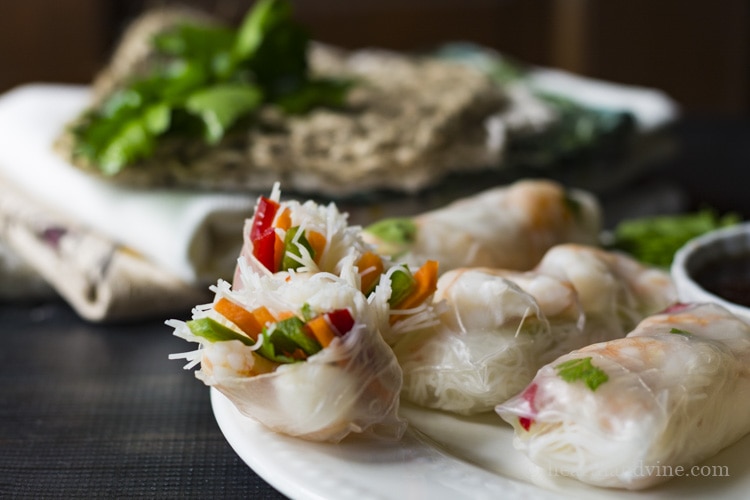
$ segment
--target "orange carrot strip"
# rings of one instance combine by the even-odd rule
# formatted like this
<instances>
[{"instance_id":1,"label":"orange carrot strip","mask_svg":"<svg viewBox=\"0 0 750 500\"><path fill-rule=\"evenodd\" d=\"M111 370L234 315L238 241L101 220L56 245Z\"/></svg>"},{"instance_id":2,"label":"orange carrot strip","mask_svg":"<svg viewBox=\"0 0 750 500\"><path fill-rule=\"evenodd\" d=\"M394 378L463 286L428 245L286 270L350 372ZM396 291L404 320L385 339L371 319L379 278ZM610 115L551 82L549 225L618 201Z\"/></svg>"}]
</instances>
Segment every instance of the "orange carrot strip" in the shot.
<instances>
[{"instance_id":1,"label":"orange carrot strip","mask_svg":"<svg viewBox=\"0 0 750 500\"><path fill-rule=\"evenodd\" d=\"M269 323L273 323L277 321L276 319L265 306L261 306L251 311L261 325L265 328L265 325Z\"/></svg>"},{"instance_id":2,"label":"orange carrot strip","mask_svg":"<svg viewBox=\"0 0 750 500\"><path fill-rule=\"evenodd\" d=\"M438 270L438 262L430 260L425 263L421 268L414 273L414 277L416 284L413 292L397 305L399 309L408 309L416 307L426 300L432 294L436 291Z\"/></svg>"},{"instance_id":3,"label":"orange carrot strip","mask_svg":"<svg viewBox=\"0 0 750 500\"><path fill-rule=\"evenodd\" d=\"M326 237L322 234L316 231L311 230L306 232L306 238L313 250L313 258L314 262L318 263L327 243Z\"/></svg>"},{"instance_id":4,"label":"orange carrot strip","mask_svg":"<svg viewBox=\"0 0 750 500\"><path fill-rule=\"evenodd\" d=\"M223 297L218 300L214 306L215 310L233 323L252 339L257 340L259 334L262 330L265 323L259 321L259 319L254 313L247 310L241 306Z\"/></svg>"},{"instance_id":5,"label":"orange carrot strip","mask_svg":"<svg viewBox=\"0 0 750 500\"><path fill-rule=\"evenodd\" d=\"M291 218L289 207L285 207L277 216L274 226L278 228L282 229L286 231L290 228L292 223Z\"/></svg>"},{"instance_id":6,"label":"orange carrot strip","mask_svg":"<svg viewBox=\"0 0 750 500\"><path fill-rule=\"evenodd\" d=\"M316 340L320 343L323 348L327 347L336 336L334 332L323 316L321 315L307 322L306 326L312 334Z\"/></svg>"},{"instance_id":7,"label":"orange carrot strip","mask_svg":"<svg viewBox=\"0 0 750 500\"><path fill-rule=\"evenodd\" d=\"M357 264L361 279L361 291L367 294L372 290L378 281L384 269L383 261L378 255L372 252L367 252L361 256Z\"/></svg>"}]
</instances>

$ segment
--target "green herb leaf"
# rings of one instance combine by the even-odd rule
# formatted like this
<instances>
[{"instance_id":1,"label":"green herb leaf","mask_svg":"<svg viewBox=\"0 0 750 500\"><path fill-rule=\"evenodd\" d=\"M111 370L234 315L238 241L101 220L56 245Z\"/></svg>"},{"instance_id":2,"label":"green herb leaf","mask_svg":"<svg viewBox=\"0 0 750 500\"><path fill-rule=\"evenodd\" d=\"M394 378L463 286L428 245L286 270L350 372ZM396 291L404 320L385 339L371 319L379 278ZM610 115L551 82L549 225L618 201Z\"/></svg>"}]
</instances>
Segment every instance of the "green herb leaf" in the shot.
<instances>
[{"instance_id":1,"label":"green herb leaf","mask_svg":"<svg viewBox=\"0 0 750 500\"><path fill-rule=\"evenodd\" d=\"M162 54L186 59L197 60L211 63L216 56L223 57L222 54L230 54L234 47L236 36L233 30L222 27L190 24L182 24L168 31L159 33L153 38L153 46Z\"/></svg>"},{"instance_id":2,"label":"green herb leaf","mask_svg":"<svg viewBox=\"0 0 750 500\"><path fill-rule=\"evenodd\" d=\"M241 25L233 48L233 52L236 59L241 60L248 59L256 54L265 40L267 34L290 20L292 11L290 2L276 0L260 0L245 17Z\"/></svg>"},{"instance_id":3,"label":"green herb leaf","mask_svg":"<svg viewBox=\"0 0 750 500\"><path fill-rule=\"evenodd\" d=\"M407 252L415 240L417 235L418 229L413 219L404 217L405 218L387 218L374 223L366 227L364 231L375 237L378 240L377 249L379 253L395 257Z\"/></svg>"},{"instance_id":4,"label":"green herb leaf","mask_svg":"<svg viewBox=\"0 0 750 500\"><path fill-rule=\"evenodd\" d=\"M710 231L735 224L741 220L737 214L727 214L721 217L714 211L710 209L704 209L694 213L657 216L626 220L617 225L613 233L613 241L608 244L608 248L625 251L644 263L666 268L670 266L675 253L690 240Z\"/></svg>"},{"instance_id":5,"label":"green herb leaf","mask_svg":"<svg viewBox=\"0 0 750 500\"><path fill-rule=\"evenodd\" d=\"M353 81L343 80L326 80L322 79L320 80L307 82L295 91L279 96L277 103L280 108L287 113L292 114L300 114L305 113L316 107L323 106L336 108L341 107L344 103L347 92L353 84Z\"/></svg>"},{"instance_id":6,"label":"green herb leaf","mask_svg":"<svg viewBox=\"0 0 750 500\"><path fill-rule=\"evenodd\" d=\"M163 135L189 137L200 133L208 144L216 144L234 127L242 123L264 104L275 105L289 113L304 113L317 106L341 106L352 82L314 79L308 73L307 51L309 38L306 32L293 21L290 0L259 0L248 13L237 31L211 25L185 24L155 36L152 41L160 61L152 73L139 77L105 99L99 108L87 114L73 132L75 138L74 155L84 157L107 175L114 175L127 166L151 156Z\"/></svg>"},{"instance_id":7,"label":"green herb leaf","mask_svg":"<svg viewBox=\"0 0 750 500\"><path fill-rule=\"evenodd\" d=\"M204 139L211 144L215 144L219 142L229 128L241 117L256 109L262 102L262 92L258 87L238 84L220 84L212 87L200 90L194 93L186 100L185 107L187 111L200 117L204 125Z\"/></svg>"},{"instance_id":8,"label":"green herb leaf","mask_svg":"<svg viewBox=\"0 0 750 500\"><path fill-rule=\"evenodd\" d=\"M591 363L591 357L572 359L559 364L555 368L558 374L564 381L568 382L583 381L593 392L602 384L608 381L609 377L605 372Z\"/></svg>"},{"instance_id":9,"label":"green herb leaf","mask_svg":"<svg viewBox=\"0 0 750 500\"><path fill-rule=\"evenodd\" d=\"M692 333L688 331L681 329L675 328L671 328L669 332L669 333L674 334L688 335L692 335Z\"/></svg>"}]
</instances>

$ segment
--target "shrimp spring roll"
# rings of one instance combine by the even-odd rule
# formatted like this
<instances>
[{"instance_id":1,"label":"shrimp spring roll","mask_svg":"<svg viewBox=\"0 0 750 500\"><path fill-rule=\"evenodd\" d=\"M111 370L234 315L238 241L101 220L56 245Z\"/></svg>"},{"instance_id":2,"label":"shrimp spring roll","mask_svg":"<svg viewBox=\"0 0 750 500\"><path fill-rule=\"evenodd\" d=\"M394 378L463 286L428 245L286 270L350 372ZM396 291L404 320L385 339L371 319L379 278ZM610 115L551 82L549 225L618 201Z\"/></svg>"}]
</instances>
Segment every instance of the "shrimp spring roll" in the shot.
<instances>
[{"instance_id":1,"label":"shrimp spring roll","mask_svg":"<svg viewBox=\"0 0 750 500\"><path fill-rule=\"evenodd\" d=\"M438 281L435 300L447 303L435 326L406 333L394 348L404 372L404 398L422 406L463 414L490 411L497 404L514 395L529 383L539 368L559 356L586 345L623 336L641 319L674 303L677 295L667 272L643 266L627 256L580 245L566 244L551 248L535 270L525 272L480 268L457 269L443 274Z\"/></svg>"},{"instance_id":2,"label":"shrimp spring roll","mask_svg":"<svg viewBox=\"0 0 750 500\"><path fill-rule=\"evenodd\" d=\"M364 433L387 438L400 438L406 425L398 416L399 398L402 381L402 372L392 351L382 338L378 328L378 318L386 314L377 312L357 287L356 269L350 266L339 277L330 273L291 274L285 279L256 274L243 265L243 288L233 290L227 282L219 281L214 290L216 295L212 304L196 308L190 321L169 320L176 336L201 344L197 351L171 356L190 360L185 368L201 365L195 376L228 397L241 412L277 432L314 441L338 442L351 433Z\"/></svg>"},{"instance_id":3,"label":"shrimp spring roll","mask_svg":"<svg viewBox=\"0 0 750 500\"><path fill-rule=\"evenodd\" d=\"M558 475L572 476L583 482L603 487L642 489L666 480L677 473L712 456L750 431L750 326L717 304L678 305L642 321L627 337L585 347L561 357L540 369L532 382L520 394L496 407L497 413L515 428L514 445L539 466Z\"/></svg>"},{"instance_id":4,"label":"shrimp spring roll","mask_svg":"<svg viewBox=\"0 0 750 500\"><path fill-rule=\"evenodd\" d=\"M534 267L549 248L562 242L573 242L592 245L597 243L600 227L600 208L595 198L585 191L565 189L556 183L545 180L523 180L509 185L488 190L474 196L459 200L442 208L413 217L384 219L365 228L364 239L375 246L379 254L392 256L401 261L414 264L429 260L438 260L442 272L461 267L491 267L518 270L528 270Z\"/></svg>"},{"instance_id":5,"label":"shrimp spring roll","mask_svg":"<svg viewBox=\"0 0 750 500\"><path fill-rule=\"evenodd\" d=\"M436 325L406 334L393 348L404 371L403 395L405 399L421 406L467 415L490 410L497 404L521 390L530 380L551 352L559 352L561 339L579 338L582 334L580 327L581 314L575 293L569 285L551 277L540 276L526 278L530 287L534 288L539 300L510 280L489 269L459 269L443 274L438 281L435 300L444 304Z\"/></svg>"}]
</instances>

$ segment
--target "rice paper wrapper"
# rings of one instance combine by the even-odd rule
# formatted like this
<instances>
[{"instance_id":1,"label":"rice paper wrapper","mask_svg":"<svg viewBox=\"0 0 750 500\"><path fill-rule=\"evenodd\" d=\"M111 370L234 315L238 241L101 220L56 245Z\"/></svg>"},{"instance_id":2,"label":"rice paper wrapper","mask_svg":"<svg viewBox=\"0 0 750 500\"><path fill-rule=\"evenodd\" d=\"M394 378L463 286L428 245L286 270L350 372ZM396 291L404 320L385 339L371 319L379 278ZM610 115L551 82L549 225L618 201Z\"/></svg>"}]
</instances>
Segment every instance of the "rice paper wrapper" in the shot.
<instances>
[{"instance_id":1,"label":"rice paper wrapper","mask_svg":"<svg viewBox=\"0 0 750 500\"><path fill-rule=\"evenodd\" d=\"M538 301L514 283L487 270L453 270L440 278L435 299L447 301L436 326L405 335L393 348L404 372L404 398L421 406L467 415L490 411L498 404L521 390L533 377L548 352L557 352L567 336L581 336L576 319L556 326L554 330Z\"/></svg>"},{"instance_id":2,"label":"rice paper wrapper","mask_svg":"<svg viewBox=\"0 0 750 500\"><path fill-rule=\"evenodd\" d=\"M258 421L273 431L314 441L338 442L351 433L361 433L385 439L399 439L405 430L406 422L398 417L399 399L402 383L402 371L393 352L383 339L379 327L381 316L358 289L354 267L348 266L341 277L327 273L309 274L291 273L285 281L273 276L257 276L249 267L241 265L244 286L238 290L221 280L215 288L216 296L214 304L223 297L251 311L263 305L278 319L289 312L300 314L304 309L313 316L344 308L348 309L354 321L353 328L304 361L276 365L256 353L257 344L251 346L237 340L213 342L192 335L188 326L181 322L168 323L176 327L175 335L201 344L200 350L172 357L184 357L193 361L186 368L200 361L201 367L195 377L223 393L244 414ZM209 304L194 309L193 318L210 317L231 327Z\"/></svg>"},{"instance_id":3,"label":"rice paper wrapper","mask_svg":"<svg viewBox=\"0 0 750 500\"><path fill-rule=\"evenodd\" d=\"M553 181L528 179L488 189L477 194L459 199L442 207L407 219L412 229L400 238L394 238L388 219L371 225L363 231L364 240L375 246L379 253L396 257L400 260L416 266L427 260L438 260L441 273L464 267L488 267L515 270L530 270L538 263L548 249L558 244L569 242L597 246L601 223L601 208L595 196L587 191L566 188Z\"/></svg>"},{"instance_id":4,"label":"rice paper wrapper","mask_svg":"<svg viewBox=\"0 0 750 500\"><path fill-rule=\"evenodd\" d=\"M515 428L514 446L525 454L537 465L560 476L571 477L592 485L615 488L642 489L667 480L672 476L652 472L690 466L706 459L750 432L750 370L750 327L716 304L703 304L647 318L627 337L585 347L566 355L543 367L525 390L497 407L496 412Z\"/></svg>"},{"instance_id":5,"label":"rice paper wrapper","mask_svg":"<svg viewBox=\"0 0 750 500\"><path fill-rule=\"evenodd\" d=\"M387 439L400 439L406 427L406 422L398 417L399 395L402 382L401 370L391 350L379 336L364 325L356 325L353 330L304 362L282 365L275 372L248 377L227 374L220 368L207 369L207 360L223 357L221 343L206 345L203 355L203 369L196 375L205 383L216 388L230 399L243 414L255 419L273 431L314 441L338 442L351 433L363 433ZM250 353L249 348L238 341L232 341L232 352L226 356L227 361Z\"/></svg>"}]
</instances>

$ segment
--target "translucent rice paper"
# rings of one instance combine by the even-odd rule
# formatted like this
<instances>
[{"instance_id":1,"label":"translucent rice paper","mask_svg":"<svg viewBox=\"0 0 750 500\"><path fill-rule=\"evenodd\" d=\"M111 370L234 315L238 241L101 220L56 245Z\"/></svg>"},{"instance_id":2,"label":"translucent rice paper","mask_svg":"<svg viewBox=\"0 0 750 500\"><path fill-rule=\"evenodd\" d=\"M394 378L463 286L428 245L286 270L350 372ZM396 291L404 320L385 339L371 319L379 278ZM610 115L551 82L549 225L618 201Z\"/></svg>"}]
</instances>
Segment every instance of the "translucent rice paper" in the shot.
<instances>
[{"instance_id":1,"label":"translucent rice paper","mask_svg":"<svg viewBox=\"0 0 750 500\"><path fill-rule=\"evenodd\" d=\"M586 345L623 336L645 316L661 311L676 301L676 293L669 275L663 271L646 267L627 256L577 244L564 244L550 248L534 271L523 272L483 268L467 268L450 271L439 278L435 302L445 300L445 309L434 326L406 334L395 345L394 349L404 372L404 397L421 406L465 414L491 411L497 404L514 395L529 383L539 368L559 356Z\"/></svg>"},{"instance_id":2,"label":"translucent rice paper","mask_svg":"<svg viewBox=\"0 0 750 500\"><path fill-rule=\"evenodd\" d=\"M464 414L493 410L495 405L521 390L545 361L569 350L570 343L582 345L580 323L581 315L575 294L567 284L553 278L541 276L523 276L525 284L537 293L539 300L513 282L488 269L462 269L448 272L440 277L434 300L446 302L436 326L407 334L393 347L404 372L403 397L419 405Z\"/></svg>"},{"instance_id":3,"label":"translucent rice paper","mask_svg":"<svg viewBox=\"0 0 750 500\"><path fill-rule=\"evenodd\" d=\"M590 343L609 340L624 336L630 331L646 316L660 312L677 301L677 292L670 275L664 270L643 265L631 257L621 253L608 251L595 247L568 243L554 246L545 255L535 268L536 272L567 281L575 288L585 315L585 327Z\"/></svg>"},{"instance_id":4,"label":"translucent rice paper","mask_svg":"<svg viewBox=\"0 0 750 500\"><path fill-rule=\"evenodd\" d=\"M522 180L509 185L487 190L477 195L459 200L445 207L416 216L413 220L417 227L415 239L398 258L414 265L430 259L439 261L441 272L463 267L490 267L517 270L531 270L551 246L566 242L597 245L601 223L601 213L597 200L588 192L577 190L566 190L558 184L547 180ZM389 246L370 233L365 233L365 238L386 253Z\"/></svg>"},{"instance_id":5,"label":"translucent rice paper","mask_svg":"<svg viewBox=\"0 0 750 500\"><path fill-rule=\"evenodd\" d=\"M542 368L524 391L496 408L499 415L515 428L514 445L538 465L553 475L574 477L584 482L600 486L633 489L645 488L673 477L680 466L687 468L715 454L750 431L750 327L717 304L678 306L669 312L647 318L625 338L585 347L562 357ZM592 389L587 383L585 374L564 380L561 362L589 358L591 365L606 374L607 380Z\"/></svg>"},{"instance_id":6,"label":"translucent rice paper","mask_svg":"<svg viewBox=\"0 0 750 500\"><path fill-rule=\"evenodd\" d=\"M201 369L195 375L206 384L216 388L230 399L241 412L277 432L310 440L337 442L351 433L362 433L383 438L398 439L404 432L406 423L398 417L399 395L402 383L402 372L393 353L379 333L374 309L352 282L327 273L291 275L288 281L254 275L248 270L243 277L245 287L240 290L231 290L226 282L220 282L216 289L216 298L227 297L251 310L264 305L275 315L285 311L299 311L306 303L316 314L348 307L355 320L355 327L342 337L337 338L326 348L304 361L280 366L270 373L254 374L259 360L252 348L238 341L211 343L193 336L184 324L176 324L177 335L202 344L196 356L201 362ZM222 321L209 307L195 310L194 318L209 316Z\"/></svg>"}]
</instances>

